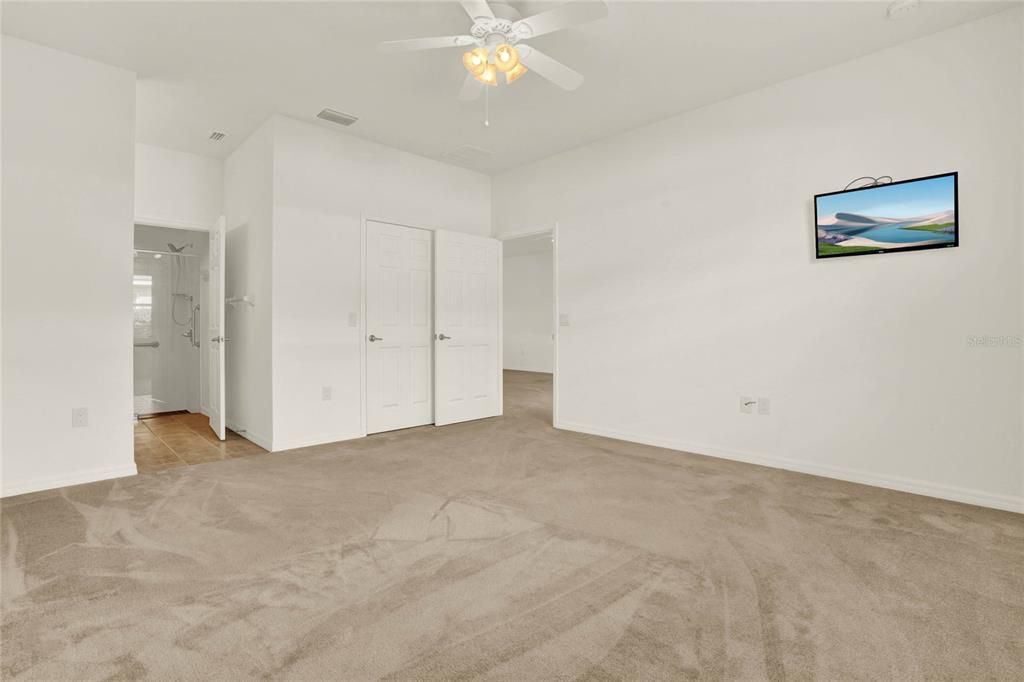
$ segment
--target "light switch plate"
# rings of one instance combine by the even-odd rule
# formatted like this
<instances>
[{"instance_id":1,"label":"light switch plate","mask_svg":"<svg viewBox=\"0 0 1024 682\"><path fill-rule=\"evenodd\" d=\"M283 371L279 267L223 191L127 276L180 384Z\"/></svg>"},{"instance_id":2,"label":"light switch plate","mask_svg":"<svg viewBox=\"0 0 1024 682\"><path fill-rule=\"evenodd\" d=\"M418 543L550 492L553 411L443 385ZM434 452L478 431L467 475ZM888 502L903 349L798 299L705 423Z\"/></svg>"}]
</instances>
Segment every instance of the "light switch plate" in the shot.
<instances>
[{"instance_id":1,"label":"light switch plate","mask_svg":"<svg viewBox=\"0 0 1024 682\"><path fill-rule=\"evenodd\" d=\"M569 315L566 313L559 313L559 326L564 327L569 327Z\"/></svg>"},{"instance_id":2,"label":"light switch plate","mask_svg":"<svg viewBox=\"0 0 1024 682\"><path fill-rule=\"evenodd\" d=\"M760 397L757 402L758 414L763 415L771 415L771 403L770 398L764 397Z\"/></svg>"},{"instance_id":3,"label":"light switch plate","mask_svg":"<svg viewBox=\"0 0 1024 682\"><path fill-rule=\"evenodd\" d=\"M753 409L756 404L756 400L752 397L748 396L740 396L740 412L746 414L753 414Z\"/></svg>"},{"instance_id":4,"label":"light switch plate","mask_svg":"<svg viewBox=\"0 0 1024 682\"><path fill-rule=\"evenodd\" d=\"M323 386L321 391L322 401L328 401L332 400L332 386Z\"/></svg>"},{"instance_id":5,"label":"light switch plate","mask_svg":"<svg viewBox=\"0 0 1024 682\"><path fill-rule=\"evenodd\" d=\"M359 317L357 313L353 312L349 312L348 315L347 322L349 327L357 327L359 323Z\"/></svg>"}]
</instances>

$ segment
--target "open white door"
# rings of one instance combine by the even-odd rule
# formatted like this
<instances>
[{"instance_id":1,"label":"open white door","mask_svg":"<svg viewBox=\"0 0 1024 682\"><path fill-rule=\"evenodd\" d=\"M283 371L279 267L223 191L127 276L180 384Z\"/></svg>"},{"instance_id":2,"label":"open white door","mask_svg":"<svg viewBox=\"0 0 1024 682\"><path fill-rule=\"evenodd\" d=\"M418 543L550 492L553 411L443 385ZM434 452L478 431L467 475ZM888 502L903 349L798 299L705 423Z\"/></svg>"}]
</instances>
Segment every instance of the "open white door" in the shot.
<instances>
[{"instance_id":1,"label":"open white door","mask_svg":"<svg viewBox=\"0 0 1024 682\"><path fill-rule=\"evenodd\" d=\"M500 287L502 258L500 240L438 230L435 234L435 424L441 425L500 415L502 411L501 314L502 308Z\"/></svg>"},{"instance_id":2,"label":"open white door","mask_svg":"<svg viewBox=\"0 0 1024 682\"><path fill-rule=\"evenodd\" d=\"M209 234L209 282L207 290L208 296L205 306L208 313L208 331L210 338L210 346L208 356L209 366L207 376L209 383L209 412L210 426L221 441L226 438L225 415L225 338L224 334L225 320L225 262L226 228L225 218L221 216Z\"/></svg>"}]
</instances>

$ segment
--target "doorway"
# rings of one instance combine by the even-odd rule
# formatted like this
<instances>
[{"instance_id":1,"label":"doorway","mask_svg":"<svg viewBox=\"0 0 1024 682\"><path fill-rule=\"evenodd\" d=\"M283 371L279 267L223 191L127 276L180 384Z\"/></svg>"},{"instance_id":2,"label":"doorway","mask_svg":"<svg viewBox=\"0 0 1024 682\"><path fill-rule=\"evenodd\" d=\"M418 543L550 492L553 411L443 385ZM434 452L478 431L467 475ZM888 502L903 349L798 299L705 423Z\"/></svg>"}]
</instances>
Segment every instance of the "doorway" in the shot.
<instances>
[{"instance_id":1,"label":"doorway","mask_svg":"<svg viewBox=\"0 0 1024 682\"><path fill-rule=\"evenodd\" d=\"M132 292L133 317L133 375L135 415L134 454L137 470L142 473L262 453L266 450L224 428L223 363L224 337L223 252L224 223L222 218L209 232L145 225L135 226Z\"/></svg>"},{"instance_id":2,"label":"doorway","mask_svg":"<svg viewBox=\"0 0 1024 682\"><path fill-rule=\"evenodd\" d=\"M137 225L135 229L132 293L133 317L133 361L134 411L137 419L169 413L202 412L208 403L205 374L208 349L200 341L207 337L202 305L209 271L206 233L177 229Z\"/></svg>"},{"instance_id":3,"label":"doorway","mask_svg":"<svg viewBox=\"0 0 1024 682\"><path fill-rule=\"evenodd\" d=\"M507 401L510 406L526 411L531 416L550 424L554 423L553 402L556 349L555 306L555 237L553 231L544 231L503 241L504 317L503 342L503 365Z\"/></svg>"}]
</instances>

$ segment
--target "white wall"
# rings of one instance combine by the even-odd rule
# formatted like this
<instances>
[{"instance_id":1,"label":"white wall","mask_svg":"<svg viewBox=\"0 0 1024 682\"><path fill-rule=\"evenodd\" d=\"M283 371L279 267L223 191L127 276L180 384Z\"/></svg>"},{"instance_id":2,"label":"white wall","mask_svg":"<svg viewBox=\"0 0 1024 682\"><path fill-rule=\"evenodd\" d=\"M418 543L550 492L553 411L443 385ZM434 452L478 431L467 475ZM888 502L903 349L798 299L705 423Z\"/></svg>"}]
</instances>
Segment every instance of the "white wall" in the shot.
<instances>
[{"instance_id":1,"label":"white wall","mask_svg":"<svg viewBox=\"0 0 1024 682\"><path fill-rule=\"evenodd\" d=\"M1022 81L1021 10L1017 9L695 111L497 176L493 212L501 236L559 224L559 312L570 316L559 336L559 422L567 428L1007 508L1024 509L1022 469L1022 348L969 346L970 335L1014 336L1022 334L1021 161ZM961 248L815 262L813 258L813 196L866 174L907 178L954 170L960 171ZM773 415L740 415L739 395L771 397Z\"/></svg>"},{"instance_id":2,"label":"white wall","mask_svg":"<svg viewBox=\"0 0 1024 682\"><path fill-rule=\"evenodd\" d=\"M220 160L145 144L135 144L135 219L136 223L188 229L209 230L223 212L223 164Z\"/></svg>"},{"instance_id":3,"label":"white wall","mask_svg":"<svg viewBox=\"0 0 1024 682\"><path fill-rule=\"evenodd\" d=\"M131 302L135 102L135 74L5 36L2 47L2 100L3 342L3 428L2 493L6 495L135 473L132 448L132 321ZM89 408L89 426L71 428L71 408Z\"/></svg>"},{"instance_id":4,"label":"white wall","mask_svg":"<svg viewBox=\"0 0 1024 682\"><path fill-rule=\"evenodd\" d=\"M362 436L361 342L361 219L372 218L418 227L440 228L482 235L490 235L490 177L417 156L325 128L284 117L274 118L273 334L274 450L278 450ZM322 401L322 387L331 386L332 400Z\"/></svg>"},{"instance_id":5,"label":"white wall","mask_svg":"<svg viewBox=\"0 0 1024 682\"><path fill-rule=\"evenodd\" d=\"M553 319L554 294L553 289L553 253L549 248L543 251L511 256L506 253L503 265L503 295L504 299L503 336L504 369L552 373L554 360Z\"/></svg>"},{"instance_id":6,"label":"white wall","mask_svg":"<svg viewBox=\"0 0 1024 682\"><path fill-rule=\"evenodd\" d=\"M227 425L268 450L272 447L273 430L271 353L273 184L273 121L268 121L235 150L225 163L225 192L224 211L228 231L226 240L225 297L248 295L254 297L256 305L228 306L226 310L225 336L229 338L226 347L226 417Z\"/></svg>"}]
</instances>

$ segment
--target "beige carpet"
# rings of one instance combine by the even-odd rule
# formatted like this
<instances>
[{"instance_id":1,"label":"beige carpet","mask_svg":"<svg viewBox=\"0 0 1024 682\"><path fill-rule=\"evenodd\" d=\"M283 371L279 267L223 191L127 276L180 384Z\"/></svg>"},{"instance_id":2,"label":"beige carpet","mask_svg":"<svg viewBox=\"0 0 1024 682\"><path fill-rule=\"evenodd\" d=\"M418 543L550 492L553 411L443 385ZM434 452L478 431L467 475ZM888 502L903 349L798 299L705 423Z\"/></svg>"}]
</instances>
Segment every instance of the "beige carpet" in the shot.
<instances>
[{"instance_id":1,"label":"beige carpet","mask_svg":"<svg viewBox=\"0 0 1024 682\"><path fill-rule=\"evenodd\" d=\"M505 418L435 429L428 427L344 443L194 466L3 500L2 509L2 672L5 679L389 679L822 679L1021 679L1024 675L1024 516L560 431L550 428L550 379L542 374L508 373Z\"/></svg>"}]
</instances>

